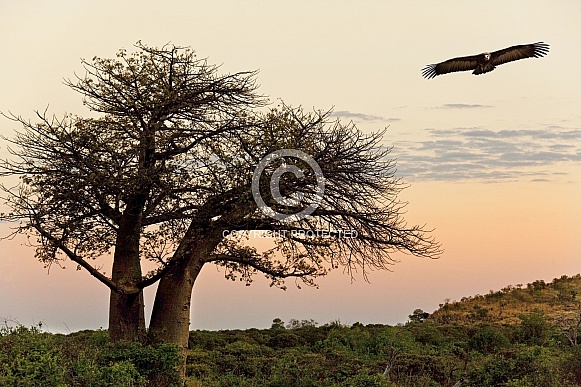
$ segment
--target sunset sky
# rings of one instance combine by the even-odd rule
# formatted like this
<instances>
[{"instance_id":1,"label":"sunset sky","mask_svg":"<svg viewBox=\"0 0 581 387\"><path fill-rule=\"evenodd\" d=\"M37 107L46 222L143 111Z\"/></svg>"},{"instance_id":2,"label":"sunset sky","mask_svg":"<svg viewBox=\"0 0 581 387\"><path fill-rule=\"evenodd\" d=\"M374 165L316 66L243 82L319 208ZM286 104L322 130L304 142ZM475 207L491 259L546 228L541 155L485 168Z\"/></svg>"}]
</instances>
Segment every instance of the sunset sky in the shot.
<instances>
[{"instance_id":1,"label":"sunset sky","mask_svg":"<svg viewBox=\"0 0 581 387\"><path fill-rule=\"evenodd\" d=\"M15 113L34 120L34 111L47 109L58 116L66 112L88 115L79 95L62 84L64 79L84 74L79 58L113 57L120 47L132 51L137 40L154 47L169 43L190 47L212 64L221 64L221 73L258 69L259 90L274 103L281 99L290 105L333 110L344 121L352 120L365 133L389 127L383 141L397 160L398 175L408 185L399 198L408 202L406 218L410 224L426 224L445 251L437 261L395 253L398 263L389 271L371 272L368 283L357 273L353 281L339 269L318 281L320 289L296 289L290 280L287 292L268 287L268 281L258 278L250 287L224 280L224 273L207 264L194 287L191 329L268 328L273 319L313 319L323 324L331 321L394 324L405 321L416 307L432 312L440 303L513 285L581 273L581 26L581 4L578 0L554 2L544 1L400 1L247 1L188 2L175 0L166 2L140 1L50 1L4 2L0 16L0 111ZM22 238L0 241L0 324L6 319L28 325L42 321L47 330L61 332L107 327L109 290L71 263L64 269L52 267L49 274L34 257L34 252ZM456 57L501 49L513 45L543 41L551 46L547 57L504 64L489 74L474 76L469 72L450 74L427 80L420 75L423 66ZM0 117L0 135L11 138L19 125ZM155 288L146 290L147 315L151 309ZM8 158L4 139L0 143L0 158ZM0 224L2 236L9 234L8 223Z\"/></svg>"}]
</instances>

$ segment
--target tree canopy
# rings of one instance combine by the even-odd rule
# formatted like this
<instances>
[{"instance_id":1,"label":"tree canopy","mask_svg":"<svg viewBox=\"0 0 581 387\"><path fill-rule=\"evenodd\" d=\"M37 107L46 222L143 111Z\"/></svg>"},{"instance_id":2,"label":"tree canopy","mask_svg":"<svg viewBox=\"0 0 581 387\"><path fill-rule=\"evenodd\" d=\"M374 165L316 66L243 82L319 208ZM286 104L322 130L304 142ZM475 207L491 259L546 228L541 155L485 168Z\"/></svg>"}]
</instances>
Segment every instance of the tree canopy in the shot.
<instances>
[{"instance_id":1,"label":"tree canopy","mask_svg":"<svg viewBox=\"0 0 581 387\"><path fill-rule=\"evenodd\" d=\"M201 268L208 262L223 266L228 279L239 276L249 284L254 273L263 273L277 286L283 287L284 278L295 277L312 286L316 277L342 266L350 273L362 267L364 277L369 269L383 269L394 262L391 255L395 250L431 258L439 256L440 247L422 226L408 226L402 216L405 205L396 197L404 186L395 175L395 160L389 157L389 149L381 144L383 131L364 135L354 124L331 119L331 111L310 111L281 103L274 107L257 92L256 70L223 75L190 49L169 45L156 49L137 42L135 54L120 50L115 59L82 60L86 73L64 83L83 96L84 103L95 117L88 118L68 113L60 118L38 111L36 123L16 115L6 116L23 126L9 142L12 157L0 163L0 176L21 178L16 185L1 185L9 211L0 218L18 222L13 232L37 236L36 257L46 264L71 260L111 289L109 334L115 339L131 339L145 332L142 289L160 280L150 327L163 340L187 342L191 289ZM270 232L275 246L263 253L247 242L243 231ZM95 264L96 257L112 256L111 274ZM156 268L144 274L141 267L146 260L154 264ZM317 202L305 216L294 216L313 203Z\"/></svg>"},{"instance_id":2,"label":"tree canopy","mask_svg":"<svg viewBox=\"0 0 581 387\"><path fill-rule=\"evenodd\" d=\"M407 227L401 217L404 204L396 200L402 184L394 177L395 160L387 158L389 150L381 146L382 131L369 135L362 134L354 125L331 120L329 111L306 112L283 104L265 112L252 109L265 104L265 99L256 94L255 72L217 75L218 68L197 57L191 49L169 46L157 50L138 43L139 51L131 55L121 49L115 59L94 58L91 62L83 61L87 74L65 84L83 95L85 106L103 116L99 118L84 118L69 114L61 118L37 112L39 122L33 123L19 116L10 116L25 128L9 141L14 159L2 162L3 175L20 175L20 185L3 189L12 211L3 218L24 220L17 232L35 231L40 239L36 257L47 263L67 256L115 291L123 291L122 285L113 282L90 264L90 260L111 252L115 248L121 224L127 213L139 214L142 229L139 244L140 257L158 263L161 269L147 274L133 285L141 289L160 278L190 226L203 221L216 230L312 230L316 229L357 230L357 238L332 238L318 242L294 233L283 240L289 261L274 267L266 257L256 257L251 249L233 249L232 238L227 238L207 260L225 265L232 271L262 271L274 278L292 274L320 274L325 271L318 260L310 258L308 266L302 258L324 254L335 266L382 268L390 262L389 252L395 249L429 257L437 256L438 247L419 226ZM311 155L321 168L325 179L325 192L321 205L314 214L291 225L274 221L258 211L250 193L251 176L256 165L265 155L280 149L299 149ZM312 181L287 183L286 190L295 189L312 196Z\"/></svg>"}]
</instances>

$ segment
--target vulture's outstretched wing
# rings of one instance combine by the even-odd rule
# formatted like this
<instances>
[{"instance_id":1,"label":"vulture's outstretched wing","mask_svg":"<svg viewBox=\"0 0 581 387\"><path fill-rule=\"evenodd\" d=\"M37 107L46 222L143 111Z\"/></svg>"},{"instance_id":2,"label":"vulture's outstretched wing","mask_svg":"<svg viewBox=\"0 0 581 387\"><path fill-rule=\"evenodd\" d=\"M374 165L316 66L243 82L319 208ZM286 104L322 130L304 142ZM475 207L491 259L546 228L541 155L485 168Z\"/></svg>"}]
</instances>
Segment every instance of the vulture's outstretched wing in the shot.
<instances>
[{"instance_id":1,"label":"vulture's outstretched wing","mask_svg":"<svg viewBox=\"0 0 581 387\"><path fill-rule=\"evenodd\" d=\"M468 56L466 57L461 57L455 58L445 61L441 63L428 65L422 70L422 74L425 78L429 79L433 78L438 75L446 74L446 73L462 71L473 70L475 69L478 63L478 56Z\"/></svg>"},{"instance_id":2,"label":"vulture's outstretched wing","mask_svg":"<svg viewBox=\"0 0 581 387\"><path fill-rule=\"evenodd\" d=\"M549 45L542 42L532 44L518 45L496 51L491 53L491 57L490 62L495 66L509 62L527 58L535 57L536 58L545 56L549 51Z\"/></svg>"},{"instance_id":3,"label":"vulture's outstretched wing","mask_svg":"<svg viewBox=\"0 0 581 387\"><path fill-rule=\"evenodd\" d=\"M518 45L493 52L489 54L488 53L472 56L454 58L438 64L431 64L422 69L422 73L423 77L430 79L443 74L460 71L474 70L473 74L478 75L494 70L496 66L509 62L532 57L536 58L545 56L549 51L549 45L542 42L532 44Z\"/></svg>"}]
</instances>

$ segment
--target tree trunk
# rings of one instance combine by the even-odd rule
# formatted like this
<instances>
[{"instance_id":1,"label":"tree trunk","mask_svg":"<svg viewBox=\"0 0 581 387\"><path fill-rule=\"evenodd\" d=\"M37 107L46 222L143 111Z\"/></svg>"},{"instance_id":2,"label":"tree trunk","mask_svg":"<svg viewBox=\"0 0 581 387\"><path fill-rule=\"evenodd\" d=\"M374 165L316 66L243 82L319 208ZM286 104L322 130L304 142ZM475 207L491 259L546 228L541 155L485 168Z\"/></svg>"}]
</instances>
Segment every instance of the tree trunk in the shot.
<instances>
[{"instance_id":1,"label":"tree trunk","mask_svg":"<svg viewBox=\"0 0 581 387\"><path fill-rule=\"evenodd\" d=\"M111 291L110 298L109 325L108 333L111 340L116 341L120 340L145 342L146 331L145 326L143 291L136 294L128 294L130 295L121 294Z\"/></svg>"},{"instance_id":2,"label":"tree trunk","mask_svg":"<svg viewBox=\"0 0 581 387\"><path fill-rule=\"evenodd\" d=\"M116 341L120 340L144 342L146 337L143 292L133 286L142 277L139 253L140 215L125 215L119 227L112 269L112 280L125 290L119 293L112 290L110 295L109 324L108 332L111 340Z\"/></svg>"},{"instance_id":3,"label":"tree trunk","mask_svg":"<svg viewBox=\"0 0 581 387\"><path fill-rule=\"evenodd\" d=\"M181 355L181 359L178 369L181 378L185 380L186 363L189 334L191 300L193 285L204 264L200 257L196 257L193 261L187 260L175 266L160 280L153 307L148 336L150 343L171 343L177 345Z\"/></svg>"},{"instance_id":4,"label":"tree trunk","mask_svg":"<svg viewBox=\"0 0 581 387\"><path fill-rule=\"evenodd\" d=\"M173 265L160 280L155 297L148 334L148 340L150 344L166 343L175 344L179 349L181 358L177 368L180 378L185 381L187 353L189 338L190 312L193 286L205 262L205 258L213 251L222 239L222 232L217 229L209 229L206 221L192 223L184 236L173 257ZM164 381L150 379L150 384L157 386L165 385Z\"/></svg>"}]
</instances>

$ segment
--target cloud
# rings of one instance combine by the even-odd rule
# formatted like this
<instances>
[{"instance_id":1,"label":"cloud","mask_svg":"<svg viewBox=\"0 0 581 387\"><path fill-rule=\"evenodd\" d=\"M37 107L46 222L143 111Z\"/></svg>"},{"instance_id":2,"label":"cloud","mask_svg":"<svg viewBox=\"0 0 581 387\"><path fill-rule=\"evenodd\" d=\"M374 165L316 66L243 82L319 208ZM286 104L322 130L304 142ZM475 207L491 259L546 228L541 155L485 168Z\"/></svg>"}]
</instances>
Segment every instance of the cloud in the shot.
<instances>
[{"instance_id":1,"label":"cloud","mask_svg":"<svg viewBox=\"0 0 581 387\"><path fill-rule=\"evenodd\" d=\"M542 129L506 130L495 131L479 128L457 128L445 130L426 129L428 137L420 141L401 141L395 143L391 155L397 159L398 175L408 179L437 180L455 180L478 179L492 180L505 179L517 179L521 177L532 177L534 181L548 180L564 173L565 167L571 164L581 164L581 130L556 127L547 127Z\"/></svg>"},{"instance_id":2,"label":"cloud","mask_svg":"<svg viewBox=\"0 0 581 387\"><path fill-rule=\"evenodd\" d=\"M436 108L441 109L465 109L484 108L489 108L494 107L490 105L472 104L453 103L451 104L445 104L438 107Z\"/></svg>"},{"instance_id":3,"label":"cloud","mask_svg":"<svg viewBox=\"0 0 581 387\"><path fill-rule=\"evenodd\" d=\"M360 113L345 111L335 111L331 113L331 117L336 117L348 119L356 121L378 121L391 122L400 121L400 118L385 118L381 116L377 116Z\"/></svg>"}]
</instances>

